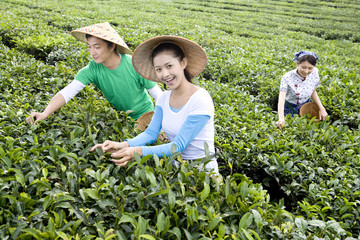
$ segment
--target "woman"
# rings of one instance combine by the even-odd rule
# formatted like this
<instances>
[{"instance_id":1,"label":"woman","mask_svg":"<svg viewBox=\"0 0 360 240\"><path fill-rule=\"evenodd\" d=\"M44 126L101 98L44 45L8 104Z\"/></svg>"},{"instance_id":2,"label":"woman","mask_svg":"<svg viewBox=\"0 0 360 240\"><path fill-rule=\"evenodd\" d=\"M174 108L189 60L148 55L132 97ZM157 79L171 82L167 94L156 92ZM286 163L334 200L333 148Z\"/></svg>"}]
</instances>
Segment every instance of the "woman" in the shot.
<instances>
[{"instance_id":1,"label":"woman","mask_svg":"<svg viewBox=\"0 0 360 240\"><path fill-rule=\"evenodd\" d=\"M310 96L313 101L319 108L320 120L325 120L328 115L323 105L322 104L316 91L316 87L320 84L320 80L318 70L315 66L318 59L317 55L315 53L307 51L301 51L296 53L295 54L295 58L292 60L297 62L296 63L297 68L291 71L286 73L283 77L281 81L280 91L278 105L278 110L279 120L275 123L280 129L284 126L285 122L285 115L290 114L299 114L299 111L302 105L310 101Z\"/></svg>"},{"instance_id":2,"label":"woman","mask_svg":"<svg viewBox=\"0 0 360 240\"><path fill-rule=\"evenodd\" d=\"M87 85L91 83L95 84L102 92L108 101L118 110L126 111L131 110L130 116L136 120L143 114L154 109L151 99L146 90L150 93L155 100L162 92L156 83L147 80L138 75L134 69L131 62L130 50L126 44L108 22L100 24L96 24L75 30L70 33L75 38L88 44L88 50L93 59L87 66L80 70L73 81L52 98L50 102L43 112L34 112L27 118L27 122L37 122L45 119L54 112L63 106Z\"/></svg>"},{"instance_id":3,"label":"woman","mask_svg":"<svg viewBox=\"0 0 360 240\"><path fill-rule=\"evenodd\" d=\"M176 144L176 151L181 153L183 159L189 160L205 158L205 148L204 143L208 144L210 154L214 155L214 108L212 99L206 90L192 84L191 79L200 73L205 67L207 60L206 54L200 46L193 42L184 38L172 36L159 36L148 40L138 46L135 50L133 56L133 65L136 71L142 76L147 79L165 84L170 90L165 92L159 98L156 103L154 115L147 129L142 133L136 137L122 142L106 141L102 144L97 144L90 151L100 148L105 152L112 152L113 161L116 165L125 166L130 160L134 158L134 153L144 156L150 154L155 154L160 157L164 155L171 156L171 145ZM144 146L148 143L154 143L161 129L165 132L169 139L170 143L154 146ZM205 166L208 171L212 170L218 173L218 165L214 158Z\"/></svg>"}]
</instances>

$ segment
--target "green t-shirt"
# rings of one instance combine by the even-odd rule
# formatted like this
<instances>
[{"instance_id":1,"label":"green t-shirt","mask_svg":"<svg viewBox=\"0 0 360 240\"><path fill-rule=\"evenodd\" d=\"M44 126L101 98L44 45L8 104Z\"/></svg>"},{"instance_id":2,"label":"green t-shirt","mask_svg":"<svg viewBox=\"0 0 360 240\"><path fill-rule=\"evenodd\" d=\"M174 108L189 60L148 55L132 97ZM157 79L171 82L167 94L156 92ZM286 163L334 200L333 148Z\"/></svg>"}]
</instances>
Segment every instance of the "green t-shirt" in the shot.
<instances>
[{"instance_id":1,"label":"green t-shirt","mask_svg":"<svg viewBox=\"0 0 360 240\"><path fill-rule=\"evenodd\" d=\"M131 109L133 112L129 114L132 118L137 119L143 114L154 109L154 107L150 97L146 89L150 89L154 87L156 83L143 78L133 68L130 55L121 54L121 61L119 66L115 69L111 70L103 66L103 64L98 64L93 60L85 67L80 70L74 79L81 82L85 85L92 83L96 85L102 92L107 100L118 110L126 111Z\"/></svg>"}]
</instances>

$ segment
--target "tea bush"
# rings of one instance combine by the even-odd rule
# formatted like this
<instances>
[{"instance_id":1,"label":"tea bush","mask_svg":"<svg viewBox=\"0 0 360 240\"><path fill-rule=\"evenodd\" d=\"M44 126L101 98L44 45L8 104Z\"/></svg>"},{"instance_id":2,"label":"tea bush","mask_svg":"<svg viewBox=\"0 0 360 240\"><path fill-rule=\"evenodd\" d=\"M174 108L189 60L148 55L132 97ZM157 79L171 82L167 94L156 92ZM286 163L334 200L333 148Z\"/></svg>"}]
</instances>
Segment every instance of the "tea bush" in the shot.
<instances>
[{"instance_id":1,"label":"tea bush","mask_svg":"<svg viewBox=\"0 0 360 240\"><path fill-rule=\"evenodd\" d=\"M353 1L260 1L222 0L200 1L189 0L173 1L156 0L146 1L87 1L69 0L56 2L50 1L3 0L1 9L0 32L0 234L2 239L349 239L359 238L359 164L360 156L359 137L359 15L360 5ZM68 33L75 28L105 21L110 22L132 49L145 40L156 35L178 35L194 40L204 47L208 55L208 65L196 83L207 89L214 99L216 114L215 123L217 156L223 181L197 168L198 162L188 163L184 162L178 167L173 166L172 160L179 158L176 154L168 158L139 157L126 169L113 166L101 152L89 153L90 146L107 139L120 140L135 136L134 121L123 112L115 111L97 89L88 87L54 115L37 125L27 125L24 120L32 110L41 111L56 92L72 81L76 73L91 60L84 44L71 37ZM314 50L319 56L318 66L322 83L317 90L331 117L327 122L316 122L300 117L288 118L285 128L281 131L275 127L278 92L281 76L296 66L292 63L293 53L303 49Z\"/></svg>"}]
</instances>

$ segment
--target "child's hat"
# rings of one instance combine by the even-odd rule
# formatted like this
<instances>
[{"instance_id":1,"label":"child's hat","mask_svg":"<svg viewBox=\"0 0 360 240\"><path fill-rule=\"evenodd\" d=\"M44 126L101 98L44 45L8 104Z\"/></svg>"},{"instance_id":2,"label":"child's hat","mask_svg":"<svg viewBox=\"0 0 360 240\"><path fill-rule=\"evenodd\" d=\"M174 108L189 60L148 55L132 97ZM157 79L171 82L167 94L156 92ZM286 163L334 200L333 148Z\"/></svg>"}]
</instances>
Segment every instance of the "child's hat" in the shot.
<instances>
[{"instance_id":1,"label":"child's hat","mask_svg":"<svg viewBox=\"0 0 360 240\"><path fill-rule=\"evenodd\" d=\"M88 26L73 30L70 34L77 39L81 41L86 43L88 42L86 36L86 34L114 43L117 45L117 52L125 54L129 54L131 51L127 45L119 35L111 26L108 22L97 24L96 24Z\"/></svg>"},{"instance_id":2,"label":"child's hat","mask_svg":"<svg viewBox=\"0 0 360 240\"><path fill-rule=\"evenodd\" d=\"M205 67L207 63L207 56L204 50L201 46L194 42L185 38L176 36L167 36L158 36L147 40L139 45L134 51L132 57L132 61L134 69L143 77L147 79L152 81L159 82L158 78L157 78L151 55L153 51L159 44L164 43L173 43L179 46L183 50L184 54L188 61L186 68L185 68L192 77L194 77L201 73Z\"/></svg>"}]
</instances>

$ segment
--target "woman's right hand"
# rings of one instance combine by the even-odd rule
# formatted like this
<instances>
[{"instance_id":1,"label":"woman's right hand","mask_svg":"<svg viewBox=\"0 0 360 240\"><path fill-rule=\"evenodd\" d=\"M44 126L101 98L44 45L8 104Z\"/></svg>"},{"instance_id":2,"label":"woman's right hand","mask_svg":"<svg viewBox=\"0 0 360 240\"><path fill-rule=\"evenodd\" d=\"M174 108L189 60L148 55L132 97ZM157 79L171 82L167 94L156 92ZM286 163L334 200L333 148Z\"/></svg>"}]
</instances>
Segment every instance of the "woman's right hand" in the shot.
<instances>
[{"instance_id":1,"label":"woman's right hand","mask_svg":"<svg viewBox=\"0 0 360 240\"><path fill-rule=\"evenodd\" d=\"M48 117L47 114L38 112L32 112L29 117L26 118L26 122L29 123L37 124L39 120L40 121L46 119Z\"/></svg>"},{"instance_id":2,"label":"woman's right hand","mask_svg":"<svg viewBox=\"0 0 360 240\"><path fill-rule=\"evenodd\" d=\"M101 144L97 144L89 150L92 152L98 148L100 148L104 151L103 152L113 153L123 148L128 147L129 147L129 145L127 141L119 142L112 141L110 140L106 140L105 142Z\"/></svg>"},{"instance_id":3,"label":"woman's right hand","mask_svg":"<svg viewBox=\"0 0 360 240\"><path fill-rule=\"evenodd\" d=\"M276 122L277 128L278 126L281 130L282 128L285 124L285 119L281 118Z\"/></svg>"}]
</instances>

